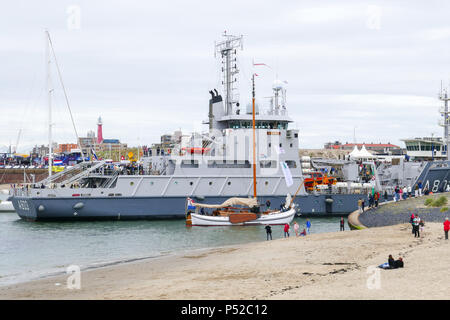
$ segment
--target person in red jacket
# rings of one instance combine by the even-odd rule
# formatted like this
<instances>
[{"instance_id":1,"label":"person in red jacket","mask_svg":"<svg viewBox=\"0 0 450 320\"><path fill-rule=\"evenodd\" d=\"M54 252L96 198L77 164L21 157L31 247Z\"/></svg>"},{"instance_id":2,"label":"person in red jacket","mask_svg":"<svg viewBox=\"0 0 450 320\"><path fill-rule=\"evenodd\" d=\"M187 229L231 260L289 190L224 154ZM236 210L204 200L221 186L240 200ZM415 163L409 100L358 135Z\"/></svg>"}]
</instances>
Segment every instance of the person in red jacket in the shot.
<instances>
[{"instance_id":1,"label":"person in red jacket","mask_svg":"<svg viewBox=\"0 0 450 320\"><path fill-rule=\"evenodd\" d=\"M450 229L450 222L447 216L444 223L443 223L444 225L445 239L448 240L448 233Z\"/></svg>"},{"instance_id":2,"label":"person in red jacket","mask_svg":"<svg viewBox=\"0 0 450 320\"><path fill-rule=\"evenodd\" d=\"M288 223L286 223L284 227L284 236L286 239L286 236L289 237L289 229L290 227Z\"/></svg>"}]
</instances>

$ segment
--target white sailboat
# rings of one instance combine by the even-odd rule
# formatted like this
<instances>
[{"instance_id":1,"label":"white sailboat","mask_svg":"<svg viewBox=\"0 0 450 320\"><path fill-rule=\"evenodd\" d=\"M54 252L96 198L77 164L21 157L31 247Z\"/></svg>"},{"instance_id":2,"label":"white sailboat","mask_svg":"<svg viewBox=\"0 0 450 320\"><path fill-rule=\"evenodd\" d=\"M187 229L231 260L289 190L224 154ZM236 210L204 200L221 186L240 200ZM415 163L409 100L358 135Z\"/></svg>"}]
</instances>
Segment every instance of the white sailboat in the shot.
<instances>
[{"instance_id":1,"label":"white sailboat","mask_svg":"<svg viewBox=\"0 0 450 320\"><path fill-rule=\"evenodd\" d=\"M195 203L191 198L187 198L185 211L186 215L186 226L231 226L254 225L283 225L292 221L295 216L297 211L293 201L298 192L303 184L303 181L298 188L296 193L293 198L288 194L286 198L285 207L281 210L268 210L260 213L260 206L257 199L256 176L256 149L255 126L255 99L254 74L252 77L253 86L252 99L253 131L253 198L230 198L221 204L211 204ZM210 209L214 209L211 215L205 214L201 214L205 208Z\"/></svg>"},{"instance_id":2,"label":"white sailboat","mask_svg":"<svg viewBox=\"0 0 450 320\"><path fill-rule=\"evenodd\" d=\"M0 212L14 212L15 210L11 201L8 201L9 195L8 191L6 190L0 190Z\"/></svg>"}]
</instances>

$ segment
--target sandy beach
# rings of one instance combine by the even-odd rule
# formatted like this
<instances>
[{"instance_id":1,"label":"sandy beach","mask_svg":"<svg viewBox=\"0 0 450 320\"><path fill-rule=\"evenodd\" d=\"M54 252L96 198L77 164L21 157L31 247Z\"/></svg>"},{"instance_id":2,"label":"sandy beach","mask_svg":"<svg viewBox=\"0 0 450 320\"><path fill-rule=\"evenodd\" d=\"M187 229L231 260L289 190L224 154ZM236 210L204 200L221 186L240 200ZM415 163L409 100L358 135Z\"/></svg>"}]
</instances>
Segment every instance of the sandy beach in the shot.
<instances>
[{"instance_id":1,"label":"sandy beach","mask_svg":"<svg viewBox=\"0 0 450 320\"><path fill-rule=\"evenodd\" d=\"M305 237L283 239L212 249L88 270L81 272L81 289L68 289L66 285L68 274L0 288L0 299L221 299L421 299L449 299L450 282L446 280L450 274L450 241L445 241L442 223L428 223L422 238L414 238L409 224L342 232L315 234ZM375 267L387 261L388 254L404 257L405 265L404 269L384 270Z\"/></svg>"}]
</instances>

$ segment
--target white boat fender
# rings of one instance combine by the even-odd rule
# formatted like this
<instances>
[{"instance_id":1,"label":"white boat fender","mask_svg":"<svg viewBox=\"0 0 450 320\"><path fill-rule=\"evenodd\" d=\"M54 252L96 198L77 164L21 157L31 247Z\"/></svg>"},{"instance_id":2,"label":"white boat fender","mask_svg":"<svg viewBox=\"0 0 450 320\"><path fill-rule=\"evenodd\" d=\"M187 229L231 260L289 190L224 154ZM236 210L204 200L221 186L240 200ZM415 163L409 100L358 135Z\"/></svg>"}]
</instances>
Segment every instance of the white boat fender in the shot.
<instances>
[{"instance_id":1,"label":"white boat fender","mask_svg":"<svg viewBox=\"0 0 450 320\"><path fill-rule=\"evenodd\" d=\"M39 204L38 211L42 211L41 212L45 210L45 206L44 205L40 205Z\"/></svg>"},{"instance_id":2,"label":"white boat fender","mask_svg":"<svg viewBox=\"0 0 450 320\"><path fill-rule=\"evenodd\" d=\"M73 209L82 209L84 207L84 203L83 202L80 202L76 203L73 207Z\"/></svg>"},{"instance_id":3,"label":"white boat fender","mask_svg":"<svg viewBox=\"0 0 450 320\"><path fill-rule=\"evenodd\" d=\"M325 202L329 203L333 203L333 199L329 198L328 198L324 200L326 201Z\"/></svg>"},{"instance_id":4,"label":"white boat fender","mask_svg":"<svg viewBox=\"0 0 450 320\"><path fill-rule=\"evenodd\" d=\"M205 197L203 196L196 196L194 197L198 200L205 200Z\"/></svg>"}]
</instances>

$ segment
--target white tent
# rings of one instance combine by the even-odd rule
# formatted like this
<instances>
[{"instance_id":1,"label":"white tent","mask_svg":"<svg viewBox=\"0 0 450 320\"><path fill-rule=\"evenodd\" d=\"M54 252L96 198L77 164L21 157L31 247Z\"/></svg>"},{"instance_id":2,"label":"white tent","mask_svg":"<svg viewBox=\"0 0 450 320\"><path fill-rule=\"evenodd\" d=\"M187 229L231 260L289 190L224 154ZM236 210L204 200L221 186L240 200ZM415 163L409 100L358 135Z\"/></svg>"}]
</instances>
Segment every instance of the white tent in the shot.
<instances>
[{"instance_id":1,"label":"white tent","mask_svg":"<svg viewBox=\"0 0 450 320\"><path fill-rule=\"evenodd\" d=\"M356 144L352 152L349 154L350 158L355 159L376 159L376 156L375 156L368 151L367 150L364 144L361 149L362 150L358 150Z\"/></svg>"},{"instance_id":2,"label":"white tent","mask_svg":"<svg viewBox=\"0 0 450 320\"><path fill-rule=\"evenodd\" d=\"M368 151L365 147L365 145L363 145L359 153L359 157L361 158L370 159L374 159L377 157L375 156Z\"/></svg>"},{"instance_id":3,"label":"white tent","mask_svg":"<svg viewBox=\"0 0 450 320\"><path fill-rule=\"evenodd\" d=\"M356 145L355 145L353 150L352 151L349 155L351 158L358 158L358 157L360 153Z\"/></svg>"}]
</instances>

